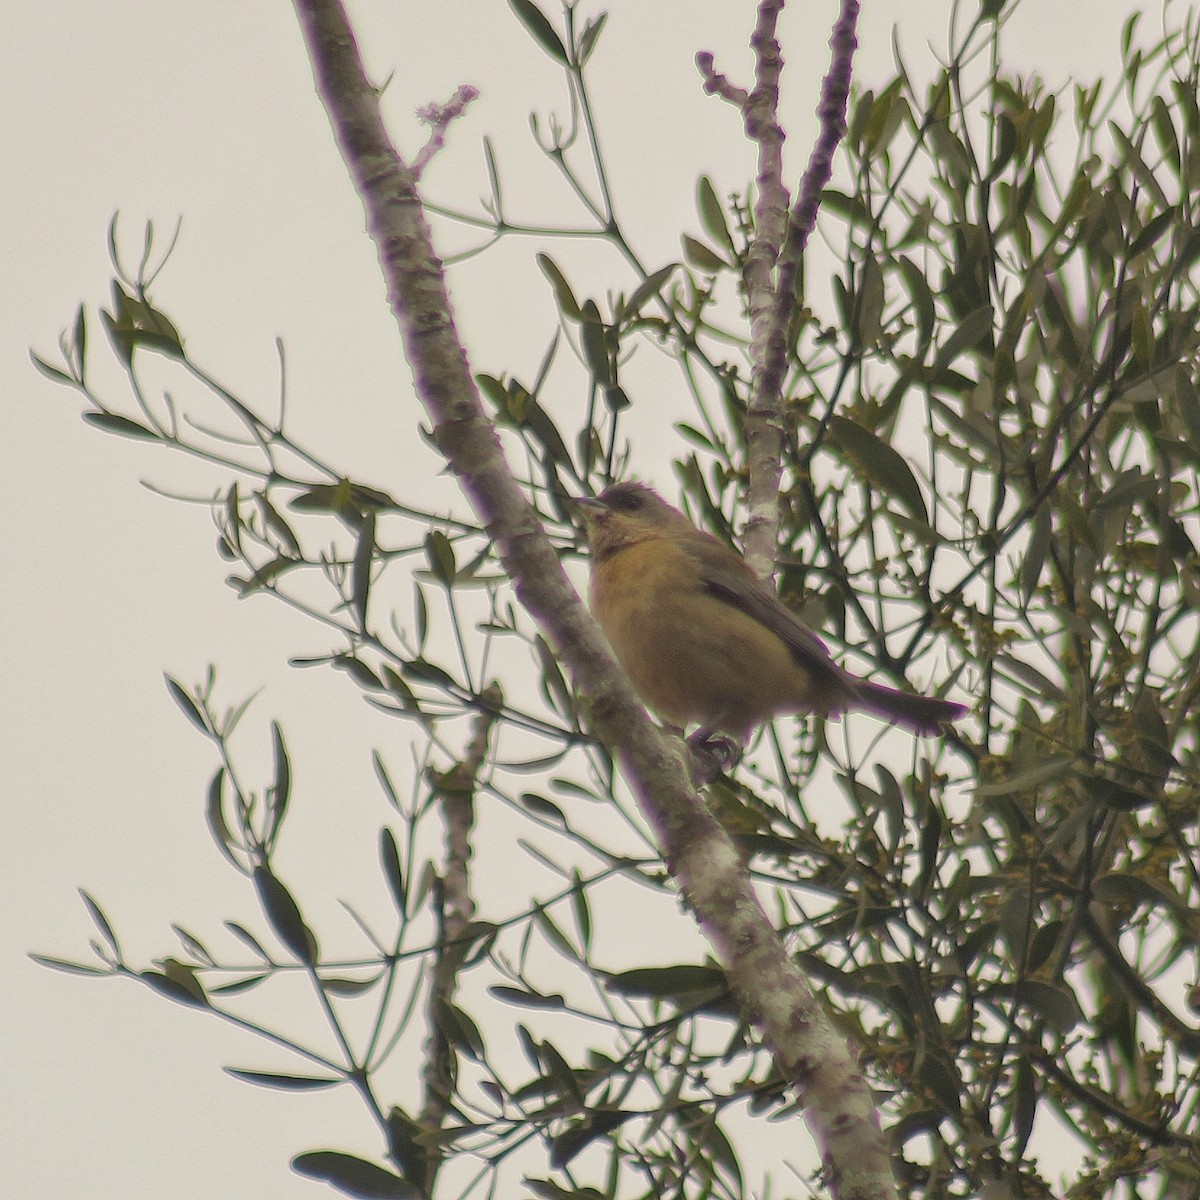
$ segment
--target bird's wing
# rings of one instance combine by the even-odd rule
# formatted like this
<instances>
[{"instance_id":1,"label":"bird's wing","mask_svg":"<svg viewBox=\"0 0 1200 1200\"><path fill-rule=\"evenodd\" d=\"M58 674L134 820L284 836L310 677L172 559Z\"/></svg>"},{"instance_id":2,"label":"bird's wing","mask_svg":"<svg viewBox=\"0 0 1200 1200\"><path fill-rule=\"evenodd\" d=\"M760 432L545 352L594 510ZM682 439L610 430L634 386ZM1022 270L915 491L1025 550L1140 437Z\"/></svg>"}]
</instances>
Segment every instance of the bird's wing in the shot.
<instances>
[{"instance_id":1,"label":"bird's wing","mask_svg":"<svg viewBox=\"0 0 1200 1200\"><path fill-rule=\"evenodd\" d=\"M836 681L853 691L851 680L834 661L824 643L781 602L772 589L758 579L744 561L716 539L707 536L689 540L688 550L699 562L705 588L713 595L739 609L773 632L787 645L798 665L806 668L832 683Z\"/></svg>"}]
</instances>

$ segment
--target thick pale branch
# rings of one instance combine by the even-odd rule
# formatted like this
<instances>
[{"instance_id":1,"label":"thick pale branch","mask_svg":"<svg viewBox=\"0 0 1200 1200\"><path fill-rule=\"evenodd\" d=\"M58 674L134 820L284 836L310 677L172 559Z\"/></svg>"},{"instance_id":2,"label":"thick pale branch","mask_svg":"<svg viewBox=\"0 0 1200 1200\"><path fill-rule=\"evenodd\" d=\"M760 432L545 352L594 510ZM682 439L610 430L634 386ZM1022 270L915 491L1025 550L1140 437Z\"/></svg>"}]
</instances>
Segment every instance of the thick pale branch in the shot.
<instances>
[{"instance_id":1,"label":"thick pale branch","mask_svg":"<svg viewBox=\"0 0 1200 1200\"><path fill-rule=\"evenodd\" d=\"M755 234L747 254L743 277L751 329L752 380L746 425L749 515L744 538L745 557L763 579L773 574L779 521L778 501L783 445L783 389L793 316L796 309L796 276L817 216L821 192L830 178L834 153L843 135L859 6L857 0L844 0L830 40L832 62L823 82L818 111L820 130L795 204L789 213L789 193L783 182L782 148L785 135L777 120L780 76L783 64L774 30L783 0L762 0L751 44L755 52L756 83L752 93L738 91L713 69L711 55L696 57L706 80L706 88L740 104L747 136L758 145L757 197L755 207Z\"/></svg>"},{"instance_id":2,"label":"thick pale branch","mask_svg":"<svg viewBox=\"0 0 1200 1200\"><path fill-rule=\"evenodd\" d=\"M783 0L762 0L751 44L755 53L756 81L743 113L747 136L758 145L758 160L754 236L747 255L743 275L750 324L752 377L746 424L748 483L747 494L748 517L743 546L750 565L761 578L770 579L774 572L779 523L779 496L783 443L781 377L774 381L763 371L772 330L776 286L774 269L786 235L790 195L783 181L783 144L786 136L778 121L779 84L784 64L775 31Z\"/></svg>"},{"instance_id":3,"label":"thick pale branch","mask_svg":"<svg viewBox=\"0 0 1200 1200\"><path fill-rule=\"evenodd\" d=\"M751 389L746 425L749 486L747 491L748 519L742 542L748 563L761 578L770 578L774 572L779 516L778 505L783 439L779 386L772 397L764 388L763 370L775 299L775 268L786 235L790 195L783 181L783 145L786 135L778 120L779 83L784 65L775 29L784 0L761 0L751 44L755 54L755 87L749 92L734 85L715 70L712 54L702 51L695 58L708 90L740 108L746 135L758 148L753 236L746 252L742 278L750 327Z\"/></svg>"},{"instance_id":4,"label":"thick pale branch","mask_svg":"<svg viewBox=\"0 0 1200 1200\"><path fill-rule=\"evenodd\" d=\"M621 767L660 839L669 865L745 1005L796 1088L821 1151L833 1194L845 1200L894 1197L890 1163L868 1088L760 906L730 840L689 785L682 744L661 734L650 722L565 575L549 541L507 467L496 433L484 413L455 327L441 263L435 255L412 171L397 155L383 127L376 91L366 78L344 10L338 0L295 0L317 83L351 176L362 198L417 391L432 420L437 441L494 542L520 599L542 627L590 703L598 734L618 750Z\"/></svg>"},{"instance_id":5,"label":"thick pale branch","mask_svg":"<svg viewBox=\"0 0 1200 1200\"><path fill-rule=\"evenodd\" d=\"M471 947L465 938L476 911L471 888L470 864L473 853L472 838L475 826L477 782L487 759L491 732L503 703L503 693L495 682L481 693L487 708L476 714L463 758L433 781L445 829L445 855L437 889L438 943L427 1000L430 1033L425 1045L422 1067L424 1099L417 1121L423 1131L438 1132L453 1112L454 1050L440 1020L441 1007L454 1003L463 962ZM422 1194L431 1196L440 1161L437 1155L429 1154Z\"/></svg>"},{"instance_id":6,"label":"thick pale branch","mask_svg":"<svg viewBox=\"0 0 1200 1200\"><path fill-rule=\"evenodd\" d=\"M842 0L841 12L831 35L831 62L823 83L818 112L820 131L801 182L800 193L789 215L787 233L778 263L774 304L763 362L762 389L765 397L780 397L787 363L790 324L796 308L796 279L810 235L815 227L822 193L832 174L833 157L846 129L846 116L854 53L857 47L856 28L859 11L859 0Z\"/></svg>"}]
</instances>

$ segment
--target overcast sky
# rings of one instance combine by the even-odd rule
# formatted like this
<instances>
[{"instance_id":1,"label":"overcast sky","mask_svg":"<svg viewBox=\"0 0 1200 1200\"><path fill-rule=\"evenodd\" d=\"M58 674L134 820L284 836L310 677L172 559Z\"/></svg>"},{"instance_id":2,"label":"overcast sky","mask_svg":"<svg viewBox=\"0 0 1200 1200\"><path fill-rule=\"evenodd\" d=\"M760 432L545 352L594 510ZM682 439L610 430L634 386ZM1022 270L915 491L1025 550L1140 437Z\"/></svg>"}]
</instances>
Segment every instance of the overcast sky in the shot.
<instances>
[{"instance_id":1,"label":"overcast sky","mask_svg":"<svg viewBox=\"0 0 1200 1200\"><path fill-rule=\"evenodd\" d=\"M354 893L353 863L373 864L376 832L387 814L370 771L370 748L380 746L403 762L404 730L368 712L343 677L288 669L287 657L312 644L311 629L264 598L239 604L226 586L208 511L152 496L138 481L204 495L216 478L151 448L105 436L82 424L78 398L32 371L29 349L49 356L80 301L88 303L97 364L105 358L94 306L108 300L107 226L114 212L131 249L149 217L165 235L182 216L182 238L156 295L185 331L190 352L241 394L269 398L278 388L275 337L287 342L293 414L308 439L361 478L409 495L454 496L412 441L417 412L361 214L317 101L291 6L283 2L69 1L11 6L0 50L0 158L6 170L0 238L0 401L5 407L2 601L7 683L0 694L4 835L0 858L0 977L4 982L0 1142L7 1194L25 1199L317 1195L317 1186L290 1175L287 1159L313 1146L376 1149L349 1096L299 1097L249 1088L220 1074L221 1065L270 1066L258 1044L124 982L72 979L31 965L27 951L85 958L92 930L75 890L84 886L104 904L137 960L170 948L169 920L212 933L224 917L253 912L251 897L210 846L201 805L213 755L166 698L164 670L191 683L214 661L230 703L261 687L250 740L275 716L304 740L294 865L336 898ZM734 113L702 92L692 58L706 48L736 81L744 81L754 4L727 0L614 0L592 77L621 209L646 262L677 259L679 231L694 230L694 179L708 172L724 192L742 186L753 168ZM563 219L562 190L532 148L527 114L564 110L556 68L526 37L503 0L363 1L351 7L372 73L384 80L394 133L409 154L422 141L412 111L468 82L482 93L426 180L429 195L469 205L486 190L480 139L492 137L515 208L533 218ZM514 241L454 272L455 306L477 370L534 372L554 314L530 244ZM1010 64L1060 85L1070 72L1111 73L1126 3L1027 0L1010 33ZM803 167L834 2L793 4L784 17L785 105L793 179ZM864 4L858 77L870 85L890 70L893 26L911 68L946 46L947 3ZM597 294L628 283L613 260L555 247L554 256L592 271ZM664 462L646 449L637 464L644 476L668 483ZM671 398L645 420L668 431Z\"/></svg>"}]
</instances>

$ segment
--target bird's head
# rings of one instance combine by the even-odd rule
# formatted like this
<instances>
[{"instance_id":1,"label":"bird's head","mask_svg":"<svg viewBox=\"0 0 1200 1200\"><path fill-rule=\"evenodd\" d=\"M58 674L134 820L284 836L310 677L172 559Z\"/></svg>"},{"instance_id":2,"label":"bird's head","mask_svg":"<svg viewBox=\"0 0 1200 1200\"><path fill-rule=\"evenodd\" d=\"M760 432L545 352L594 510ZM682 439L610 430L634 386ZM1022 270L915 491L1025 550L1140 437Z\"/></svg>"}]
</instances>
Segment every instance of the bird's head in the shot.
<instances>
[{"instance_id":1,"label":"bird's head","mask_svg":"<svg viewBox=\"0 0 1200 1200\"><path fill-rule=\"evenodd\" d=\"M648 486L635 482L621 482L611 485L595 498L582 497L575 502L583 514L587 535L593 558L599 558L622 547L668 533L672 530L695 533L694 527L685 515L670 505Z\"/></svg>"}]
</instances>

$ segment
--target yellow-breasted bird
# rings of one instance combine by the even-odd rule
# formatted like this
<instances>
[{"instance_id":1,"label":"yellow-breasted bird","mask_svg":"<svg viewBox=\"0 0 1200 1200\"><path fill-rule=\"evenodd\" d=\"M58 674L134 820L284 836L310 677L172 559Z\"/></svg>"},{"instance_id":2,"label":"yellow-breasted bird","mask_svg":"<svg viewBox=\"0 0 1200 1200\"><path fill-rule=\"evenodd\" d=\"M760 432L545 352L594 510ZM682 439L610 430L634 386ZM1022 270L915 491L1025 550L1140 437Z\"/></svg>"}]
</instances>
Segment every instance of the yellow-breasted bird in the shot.
<instances>
[{"instance_id":1,"label":"yellow-breasted bird","mask_svg":"<svg viewBox=\"0 0 1200 1200\"><path fill-rule=\"evenodd\" d=\"M740 555L704 531L642 483L624 482L611 485L597 498L578 499L586 524L591 560L590 607L639 696L665 721L681 729L696 723L701 728L691 741L724 732L744 744L754 728L780 713L810 712L830 717L855 708L919 733L931 733L967 712L963 704L904 692L853 676L834 661L823 643L758 579Z\"/></svg>"}]
</instances>

